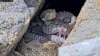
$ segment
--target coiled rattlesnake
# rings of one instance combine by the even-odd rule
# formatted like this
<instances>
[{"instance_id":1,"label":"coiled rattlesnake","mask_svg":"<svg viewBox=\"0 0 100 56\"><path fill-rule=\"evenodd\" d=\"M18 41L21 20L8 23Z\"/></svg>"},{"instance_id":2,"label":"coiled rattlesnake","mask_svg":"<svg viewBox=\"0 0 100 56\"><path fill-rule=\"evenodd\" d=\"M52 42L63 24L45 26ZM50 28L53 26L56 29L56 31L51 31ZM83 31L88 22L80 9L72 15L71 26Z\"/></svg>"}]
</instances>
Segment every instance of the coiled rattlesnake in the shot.
<instances>
[{"instance_id":1,"label":"coiled rattlesnake","mask_svg":"<svg viewBox=\"0 0 100 56\"><path fill-rule=\"evenodd\" d=\"M63 11L56 13L57 12L53 9L47 9L49 10L45 10L41 15L42 20L46 23L44 25L43 23L42 31L46 34L51 35L51 41L53 41L59 43L64 41L66 37L67 36L68 36L74 25L76 21L76 17L71 13L66 11ZM63 35L63 39L62 37ZM44 15L45 15L45 16L44 17ZM54 35L55 34L57 35ZM58 39L58 37L59 37L59 38Z\"/></svg>"},{"instance_id":2,"label":"coiled rattlesnake","mask_svg":"<svg viewBox=\"0 0 100 56\"><path fill-rule=\"evenodd\" d=\"M43 42L50 41L50 40L58 43L59 45L59 43L64 41L66 36L68 36L68 35L70 32L72 28L75 23L76 18L72 13L64 11L56 13L57 12L53 9L50 9L46 10L43 12L42 13L40 16L43 21L39 20L38 21L39 17L33 19L37 19L37 21L35 24L33 21L32 26L31 28L30 28L28 32L26 32L24 36L26 40L32 40L30 41L34 40L38 40L39 42ZM63 40L60 39L61 37L62 39ZM44 20L44 24L43 22ZM58 37L60 38L57 38Z\"/></svg>"},{"instance_id":3,"label":"coiled rattlesnake","mask_svg":"<svg viewBox=\"0 0 100 56\"><path fill-rule=\"evenodd\" d=\"M45 10L41 15L40 17L34 18L35 19L37 20L35 22L32 22L31 27L30 26L28 30L24 35L24 37L19 45L18 49L20 53L21 53L26 56L35 56L33 55L38 56L43 56L39 53L44 52L41 47L42 45L43 47L42 43L46 42L51 40L52 42L56 42L56 43L61 45L64 41L66 36L69 34L76 21L76 18L72 13L64 11L56 13L56 12L53 8L53 10L51 9L47 9L49 10ZM56 51L58 49L53 48L52 50L50 49L49 49L50 51L48 53L52 52L53 49L54 50ZM35 43L35 41L38 41L40 44ZM44 21L39 20L38 19L41 17L42 20ZM23 44L24 42L24 46ZM55 53L54 51L53 54L54 53Z\"/></svg>"}]
</instances>

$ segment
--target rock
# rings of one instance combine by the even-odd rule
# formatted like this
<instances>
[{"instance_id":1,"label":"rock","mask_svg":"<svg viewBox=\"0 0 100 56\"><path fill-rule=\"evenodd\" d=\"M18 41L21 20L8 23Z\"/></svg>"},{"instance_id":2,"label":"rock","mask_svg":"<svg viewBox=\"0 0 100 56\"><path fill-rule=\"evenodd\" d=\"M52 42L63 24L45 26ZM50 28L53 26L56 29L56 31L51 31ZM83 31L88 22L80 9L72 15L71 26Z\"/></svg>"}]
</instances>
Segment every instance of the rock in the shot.
<instances>
[{"instance_id":1,"label":"rock","mask_svg":"<svg viewBox=\"0 0 100 56\"><path fill-rule=\"evenodd\" d=\"M51 41L47 41L49 42L43 44L43 50L42 54L44 54L40 56L58 56L58 49L59 45Z\"/></svg>"},{"instance_id":2,"label":"rock","mask_svg":"<svg viewBox=\"0 0 100 56\"><path fill-rule=\"evenodd\" d=\"M32 41L28 43L24 43L24 40L21 45L20 43L20 47L18 49L19 52L25 56L57 56L57 51L58 45L57 44L50 41L49 41L46 43L41 43L35 40L32 40ZM17 53L17 55L18 55L18 54Z\"/></svg>"},{"instance_id":3,"label":"rock","mask_svg":"<svg viewBox=\"0 0 100 56\"><path fill-rule=\"evenodd\" d=\"M100 41L100 37L98 37L88 40L86 40L82 42L74 44L67 46L68 45L60 47L59 50L59 55L57 56L99 56L100 54L100 43L99 45Z\"/></svg>"},{"instance_id":4,"label":"rock","mask_svg":"<svg viewBox=\"0 0 100 56\"><path fill-rule=\"evenodd\" d=\"M51 20L56 18L57 13L55 9L48 9L46 10L45 10L42 12L40 16L43 21Z\"/></svg>"},{"instance_id":5,"label":"rock","mask_svg":"<svg viewBox=\"0 0 100 56\"><path fill-rule=\"evenodd\" d=\"M94 38L98 36L100 36L100 25L99 27L100 21L100 15L99 17L100 13L100 0L86 0L86 1L83 7L80 12L79 16L77 18L76 23L73 29L66 40L63 45L68 45L78 43L88 39Z\"/></svg>"},{"instance_id":6,"label":"rock","mask_svg":"<svg viewBox=\"0 0 100 56\"><path fill-rule=\"evenodd\" d=\"M30 7L35 7L37 3L39 0L24 0L27 6ZM33 6L33 4L34 4L34 5Z\"/></svg>"},{"instance_id":7,"label":"rock","mask_svg":"<svg viewBox=\"0 0 100 56\"><path fill-rule=\"evenodd\" d=\"M43 7L43 4L44 4L45 0L23 0L26 1L26 4L28 7L29 9L31 14L31 17L33 17L34 15L37 12L38 15L38 12L37 11L40 11L40 10ZM29 3L30 5L28 5ZM32 1L32 2L31 1ZM30 2L31 2L31 3Z\"/></svg>"},{"instance_id":8,"label":"rock","mask_svg":"<svg viewBox=\"0 0 100 56\"><path fill-rule=\"evenodd\" d=\"M24 41L21 43L20 44L18 48L18 51L24 55L25 56L41 56L41 55L43 44L42 44L37 41L34 40L28 43L24 43Z\"/></svg>"},{"instance_id":9,"label":"rock","mask_svg":"<svg viewBox=\"0 0 100 56\"><path fill-rule=\"evenodd\" d=\"M37 2L37 5L30 10L27 6L23 0L13 0L13 2L0 2L0 56L7 56L10 52L11 50L12 52L13 48L15 48L17 43L19 42L23 35L26 31L28 27L30 21L32 17L36 13L37 9L41 8L39 6L42 2L42 0Z\"/></svg>"},{"instance_id":10,"label":"rock","mask_svg":"<svg viewBox=\"0 0 100 56\"><path fill-rule=\"evenodd\" d=\"M24 56L24 55L16 51L14 51L9 55L12 56Z\"/></svg>"}]
</instances>

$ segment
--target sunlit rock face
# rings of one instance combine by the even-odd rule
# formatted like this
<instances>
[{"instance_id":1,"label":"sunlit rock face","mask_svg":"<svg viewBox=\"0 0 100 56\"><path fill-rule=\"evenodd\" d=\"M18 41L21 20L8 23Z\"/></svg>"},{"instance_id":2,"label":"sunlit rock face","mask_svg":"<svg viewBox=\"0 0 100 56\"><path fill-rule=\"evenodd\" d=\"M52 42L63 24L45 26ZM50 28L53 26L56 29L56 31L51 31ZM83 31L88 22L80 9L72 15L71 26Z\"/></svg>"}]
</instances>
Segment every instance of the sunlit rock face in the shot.
<instances>
[{"instance_id":1,"label":"sunlit rock face","mask_svg":"<svg viewBox=\"0 0 100 56\"><path fill-rule=\"evenodd\" d=\"M100 37L98 37L88 40L75 44L67 46L60 47L59 50L59 55L57 56L99 56L100 54L100 44L99 46L100 41Z\"/></svg>"},{"instance_id":2,"label":"sunlit rock face","mask_svg":"<svg viewBox=\"0 0 100 56\"><path fill-rule=\"evenodd\" d=\"M99 27L100 21L100 15L99 17L100 11L100 0L86 0L86 1L83 7L80 12L79 16L77 17L76 24L73 29L72 31L64 43L60 49L59 47L59 56L99 56L100 50L100 43L99 45L100 37L100 25Z\"/></svg>"},{"instance_id":3,"label":"sunlit rock face","mask_svg":"<svg viewBox=\"0 0 100 56\"><path fill-rule=\"evenodd\" d=\"M34 17L34 15L37 10L38 8L39 10L39 6L42 2L42 0L41 1L39 0L38 1L36 0L35 4L32 5L36 5L30 8L29 6L28 8L28 6L25 2L24 0L15 0L11 1L12 2L8 1L10 2L0 1L0 56L7 56L8 52L9 54L12 49L12 47L13 49L22 37L23 35L26 31L28 27L30 21L32 17L33 15Z\"/></svg>"},{"instance_id":4,"label":"sunlit rock face","mask_svg":"<svg viewBox=\"0 0 100 56\"><path fill-rule=\"evenodd\" d=\"M99 17L100 11L100 0L86 0L86 1L79 14L77 18L76 23L72 31L66 40L64 44L64 45L68 44L68 45L76 43L89 39L93 38L97 36L100 36L100 25L99 27L100 21L100 15Z\"/></svg>"}]
</instances>

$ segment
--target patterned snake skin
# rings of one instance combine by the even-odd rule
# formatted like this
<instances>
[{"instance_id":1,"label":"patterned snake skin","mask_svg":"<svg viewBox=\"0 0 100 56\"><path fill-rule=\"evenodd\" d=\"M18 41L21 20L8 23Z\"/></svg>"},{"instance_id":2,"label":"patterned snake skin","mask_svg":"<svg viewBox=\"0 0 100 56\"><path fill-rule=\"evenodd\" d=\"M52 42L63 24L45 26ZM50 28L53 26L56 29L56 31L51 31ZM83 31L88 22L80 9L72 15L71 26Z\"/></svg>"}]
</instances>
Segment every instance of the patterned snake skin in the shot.
<instances>
[{"instance_id":1,"label":"patterned snake skin","mask_svg":"<svg viewBox=\"0 0 100 56\"><path fill-rule=\"evenodd\" d=\"M63 33L64 33L64 36L62 37L66 37L70 32L75 23L76 19L76 18L72 13L64 11L60 12L57 13L57 14L53 11L56 11L54 9L52 12L52 10L49 11L49 10L46 11L48 11L50 12L45 12L39 17L38 16L35 18L33 19L37 19L31 23L31 25L27 31L24 35L24 37L18 47L18 51L25 56L37 56L41 55L42 56L41 54L42 50L41 45L42 47L42 43L49 41L55 42L56 44L60 45L64 42L65 38L61 38ZM62 30L63 28L66 33L62 32L59 32L59 30ZM53 14L56 16L51 17L54 12L56 14ZM38 43L34 42L36 41L40 42ZM42 22L40 19L41 16ZM50 50L49 54L51 52ZM60 33L60 37L59 35ZM55 53L54 51L53 53ZM47 15L49 16L46 16Z\"/></svg>"},{"instance_id":2,"label":"patterned snake skin","mask_svg":"<svg viewBox=\"0 0 100 56\"><path fill-rule=\"evenodd\" d=\"M58 12L56 18L51 20L46 20L44 26L43 24L43 28L42 29L45 34L53 34L57 33L59 29L63 27L64 28L68 30L67 32L67 36L68 35L72 28L75 23L76 18L75 17L72 13L64 11L62 12Z\"/></svg>"},{"instance_id":3,"label":"patterned snake skin","mask_svg":"<svg viewBox=\"0 0 100 56\"><path fill-rule=\"evenodd\" d=\"M76 22L76 17L71 13L66 11L63 11L56 13L56 17L55 18L53 17L52 16L53 20L52 18L51 20L47 18L51 18L50 17L46 18L48 17L42 17L42 19L45 23L44 25L43 23L42 31L46 34L51 35L51 41L55 42L60 45L64 42L66 38L69 34L71 31L73 27ZM51 8L50 12L51 10L51 14L47 14L48 15L47 16L52 14L53 16L52 12L53 14L54 9L53 12ZM45 16L46 14L46 13L49 13L44 11ZM49 11L49 10L48 9L48 11ZM56 34L56 35L55 36L55 34Z\"/></svg>"},{"instance_id":4,"label":"patterned snake skin","mask_svg":"<svg viewBox=\"0 0 100 56\"><path fill-rule=\"evenodd\" d=\"M48 35L42 32L42 29L41 29L43 25L43 22L39 20L39 18L35 18L37 19L35 22L32 22L31 26L28 30L24 35L25 42L29 42L33 40L36 40L42 43L43 43L50 40L50 35Z\"/></svg>"},{"instance_id":5,"label":"patterned snake skin","mask_svg":"<svg viewBox=\"0 0 100 56\"><path fill-rule=\"evenodd\" d=\"M57 33L58 35L59 30L63 29L62 28L66 30L67 30L65 36L69 36L68 35L70 32L72 28L72 27L75 23L76 18L75 17L72 13L64 11L62 12L58 12L57 15L55 15L57 13L53 12L56 11L54 9L52 10L53 9L49 10L51 9L44 11L45 12L41 14L41 19L44 21L42 21L38 18L40 17L34 18L37 19L34 23L33 21L31 25L33 26L29 28L31 29L27 30L29 31L25 33L24 36L26 40L24 41L29 42L33 40L39 40L37 41L44 43L42 42L50 41L52 36L55 36L53 35L58 36ZM51 13L52 15L53 13L55 16L51 17Z\"/></svg>"}]
</instances>

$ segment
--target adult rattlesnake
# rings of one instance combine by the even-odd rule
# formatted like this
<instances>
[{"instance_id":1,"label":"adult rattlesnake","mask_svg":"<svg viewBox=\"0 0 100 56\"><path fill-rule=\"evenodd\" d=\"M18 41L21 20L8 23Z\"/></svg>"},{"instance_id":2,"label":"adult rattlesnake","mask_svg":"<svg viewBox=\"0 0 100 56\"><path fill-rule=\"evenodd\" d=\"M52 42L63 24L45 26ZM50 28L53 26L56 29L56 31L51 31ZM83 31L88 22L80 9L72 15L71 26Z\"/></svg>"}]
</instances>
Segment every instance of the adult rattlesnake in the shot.
<instances>
[{"instance_id":1,"label":"adult rattlesnake","mask_svg":"<svg viewBox=\"0 0 100 56\"><path fill-rule=\"evenodd\" d=\"M57 12L53 9L50 9L43 11L40 17L39 16L33 19L36 19L36 21L31 23L31 28L30 26L28 30L24 35L24 37L18 47L19 52L26 56L29 55L33 55L34 54L35 56L35 52L36 52L36 56L40 56L38 55L40 54L37 55L37 53L40 53L42 51L40 50L41 48L40 46L42 46L41 44L43 43L49 41L51 41L61 45L62 43L65 39L65 38L70 32L76 21L76 18L72 13L64 11L60 12ZM36 44L34 41L38 41L40 44L38 45L41 45L38 47L37 48L35 44ZM37 19L40 19L41 16L42 21ZM50 53L52 50L49 52ZM24 42L24 46L23 44ZM35 49L36 51L34 51Z\"/></svg>"},{"instance_id":2,"label":"adult rattlesnake","mask_svg":"<svg viewBox=\"0 0 100 56\"><path fill-rule=\"evenodd\" d=\"M68 35L70 32L75 23L76 19L76 18L72 13L64 11L56 13L57 12L53 9L50 9L43 11L41 15L40 16L43 21L39 20L38 21L39 17L33 19L36 19L37 21L35 24L33 21L32 26L29 30L30 31L26 32L27 33L23 36L26 38L32 40L38 40L39 42L43 42L51 40L52 35L53 36L58 36L59 34L60 33L64 35L65 37L68 36ZM59 31L63 30L64 32L64 34ZM44 20L44 24L43 22ZM56 37L52 37L54 38Z\"/></svg>"}]
</instances>

